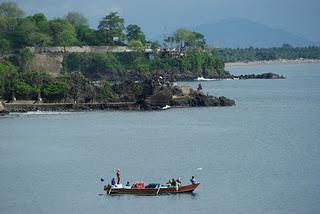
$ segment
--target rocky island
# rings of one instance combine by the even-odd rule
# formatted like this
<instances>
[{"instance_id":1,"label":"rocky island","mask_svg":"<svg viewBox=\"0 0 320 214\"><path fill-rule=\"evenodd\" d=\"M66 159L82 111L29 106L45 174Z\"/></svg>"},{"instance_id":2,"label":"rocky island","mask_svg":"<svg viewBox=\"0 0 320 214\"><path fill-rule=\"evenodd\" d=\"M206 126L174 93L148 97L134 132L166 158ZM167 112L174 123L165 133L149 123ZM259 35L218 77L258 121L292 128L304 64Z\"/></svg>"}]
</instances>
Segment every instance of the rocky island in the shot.
<instances>
[{"instance_id":1,"label":"rocky island","mask_svg":"<svg viewBox=\"0 0 320 214\"><path fill-rule=\"evenodd\" d=\"M269 72L270 73L257 74L253 74L237 75L239 76L233 75L232 78L245 79L285 79L285 77L281 75Z\"/></svg>"}]
</instances>

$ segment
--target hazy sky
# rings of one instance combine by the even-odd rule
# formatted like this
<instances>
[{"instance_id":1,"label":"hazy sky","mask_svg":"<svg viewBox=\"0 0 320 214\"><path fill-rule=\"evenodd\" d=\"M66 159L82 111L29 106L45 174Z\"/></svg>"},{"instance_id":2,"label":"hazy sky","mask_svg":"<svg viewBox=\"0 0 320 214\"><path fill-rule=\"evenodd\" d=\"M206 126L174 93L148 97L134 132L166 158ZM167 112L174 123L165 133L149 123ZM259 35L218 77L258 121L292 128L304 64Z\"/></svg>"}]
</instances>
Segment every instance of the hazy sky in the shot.
<instances>
[{"instance_id":1,"label":"hazy sky","mask_svg":"<svg viewBox=\"0 0 320 214\"><path fill-rule=\"evenodd\" d=\"M214 22L231 17L240 17L263 23L275 28L280 28L315 41L320 41L320 0L12 0L16 3L29 14L33 14L37 12L43 12L50 18L57 17L61 17L68 12L74 11L79 12L88 18L92 26L96 27L99 19L111 11L118 11L125 19L128 24L134 23L140 25L148 35L156 35L163 34L166 27L170 31L178 27L185 27ZM0 0L1 3L5 0Z\"/></svg>"}]
</instances>

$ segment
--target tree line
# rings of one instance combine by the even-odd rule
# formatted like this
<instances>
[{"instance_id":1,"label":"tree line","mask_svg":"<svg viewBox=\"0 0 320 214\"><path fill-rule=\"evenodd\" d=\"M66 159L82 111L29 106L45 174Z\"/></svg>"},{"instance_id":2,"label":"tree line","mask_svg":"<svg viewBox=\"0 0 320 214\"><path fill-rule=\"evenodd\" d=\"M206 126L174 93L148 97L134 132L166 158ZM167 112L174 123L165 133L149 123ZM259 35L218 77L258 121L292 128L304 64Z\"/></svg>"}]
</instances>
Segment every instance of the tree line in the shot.
<instances>
[{"instance_id":1,"label":"tree line","mask_svg":"<svg viewBox=\"0 0 320 214\"><path fill-rule=\"evenodd\" d=\"M250 61L258 61L284 59L290 60L301 59L320 59L320 47L311 46L309 47L293 47L289 44L285 44L281 47L265 48L253 48L253 47L241 49L239 48L235 49L227 48L221 48L213 50L215 54L217 54L219 58L225 62Z\"/></svg>"},{"instance_id":2,"label":"tree line","mask_svg":"<svg viewBox=\"0 0 320 214\"><path fill-rule=\"evenodd\" d=\"M29 46L43 47L44 46L60 46L103 45L122 45L125 41L138 43L137 41L143 45L147 42L144 34L139 26L134 24L131 24L125 27L123 18L116 12L112 12L101 19L96 30L89 27L88 21L84 16L76 12L70 12L63 17L50 20L42 13L37 13L31 16L25 16L25 12L18 7L14 2L5 2L0 4L0 49L1 53Z\"/></svg>"},{"instance_id":3,"label":"tree line","mask_svg":"<svg viewBox=\"0 0 320 214\"><path fill-rule=\"evenodd\" d=\"M5 2L0 4L0 53L4 53L29 46L37 47L52 46L82 46L87 45L91 46L114 45L126 45L141 48L147 45L152 48L159 48L160 44L156 41L148 41L140 26L133 24L125 25L125 21L118 12L111 12L100 19L97 29L93 29L89 26L87 18L76 12L71 12L60 18L55 18L50 20L42 13L37 13L30 16L26 16L24 11L18 7L14 2ZM179 48L194 47L200 47L204 48L206 45L205 40L203 35L184 28L179 28L172 36L165 38L164 42L171 45L176 44Z\"/></svg>"}]
</instances>

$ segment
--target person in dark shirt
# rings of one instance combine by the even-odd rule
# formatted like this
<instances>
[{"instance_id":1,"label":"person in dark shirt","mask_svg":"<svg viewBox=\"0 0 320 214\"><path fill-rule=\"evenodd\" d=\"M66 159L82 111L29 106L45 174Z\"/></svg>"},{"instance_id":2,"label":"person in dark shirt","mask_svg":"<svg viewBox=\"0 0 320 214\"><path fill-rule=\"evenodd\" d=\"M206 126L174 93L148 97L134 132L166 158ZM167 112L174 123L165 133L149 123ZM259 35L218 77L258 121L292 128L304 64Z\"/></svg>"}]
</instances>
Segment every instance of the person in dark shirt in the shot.
<instances>
[{"instance_id":1,"label":"person in dark shirt","mask_svg":"<svg viewBox=\"0 0 320 214\"><path fill-rule=\"evenodd\" d=\"M111 183L112 187L113 186L116 184L115 179L116 178L112 178Z\"/></svg>"},{"instance_id":2,"label":"person in dark shirt","mask_svg":"<svg viewBox=\"0 0 320 214\"><path fill-rule=\"evenodd\" d=\"M171 186L176 186L177 184L175 180L176 179L172 179L171 184Z\"/></svg>"},{"instance_id":3,"label":"person in dark shirt","mask_svg":"<svg viewBox=\"0 0 320 214\"><path fill-rule=\"evenodd\" d=\"M176 181L177 185L180 186L181 186L182 183L180 178L179 177Z\"/></svg>"},{"instance_id":4,"label":"person in dark shirt","mask_svg":"<svg viewBox=\"0 0 320 214\"><path fill-rule=\"evenodd\" d=\"M192 178L190 180L192 184L195 184L196 182L195 177L193 175Z\"/></svg>"}]
</instances>

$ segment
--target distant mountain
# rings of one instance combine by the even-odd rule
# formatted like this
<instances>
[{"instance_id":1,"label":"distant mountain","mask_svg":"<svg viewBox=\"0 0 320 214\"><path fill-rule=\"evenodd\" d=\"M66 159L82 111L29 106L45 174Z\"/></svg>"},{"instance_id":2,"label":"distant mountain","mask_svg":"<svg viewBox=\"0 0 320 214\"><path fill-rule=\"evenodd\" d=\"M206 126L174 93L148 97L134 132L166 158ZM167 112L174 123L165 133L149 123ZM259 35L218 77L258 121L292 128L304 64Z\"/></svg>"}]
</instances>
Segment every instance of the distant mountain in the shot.
<instances>
[{"instance_id":1,"label":"distant mountain","mask_svg":"<svg viewBox=\"0 0 320 214\"><path fill-rule=\"evenodd\" d=\"M191 28L193 30L204 34L208 44L213 45L217 47L243 48L252 46L253 47L272 47L281 46L285 43L294 46L302 46L317 45L313 42L308 40L283 30L279 29L272 28L266 25L241 18L229 18L216 23L206 24L199 25Z\"/></svg>"}]
</instances>

